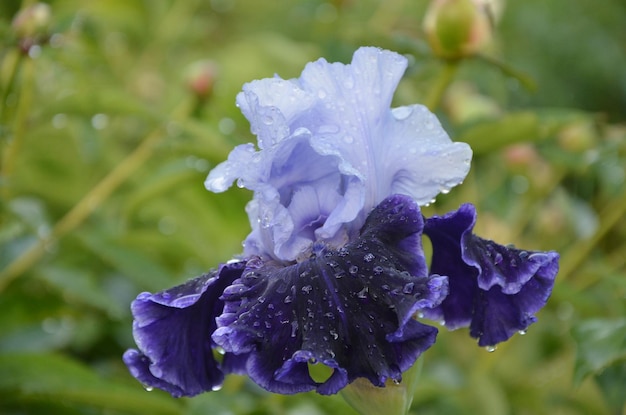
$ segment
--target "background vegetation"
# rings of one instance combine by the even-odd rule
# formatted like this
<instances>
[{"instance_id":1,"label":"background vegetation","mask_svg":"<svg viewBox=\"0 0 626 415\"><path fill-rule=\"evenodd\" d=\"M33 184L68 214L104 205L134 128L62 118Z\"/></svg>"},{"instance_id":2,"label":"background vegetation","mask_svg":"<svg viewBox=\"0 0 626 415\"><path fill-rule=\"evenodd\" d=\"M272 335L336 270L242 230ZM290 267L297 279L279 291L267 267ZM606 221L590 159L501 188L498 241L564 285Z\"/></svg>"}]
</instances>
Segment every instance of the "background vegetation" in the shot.
<instances>
[{"instance_id":1,"label":"background vegetation","mask_svg":"<svg viewBox=\"0 0 626 415\"><path fill-rule=\"evenodd\" d=\"M206 172L226 157L233 145L254 140L233 101L243 82L279 74L284 78L298 76L304 64L319 57L347 62L358 45L376 45L407 54L412 63L396 95L397 105L429 101L453 138L473 145L476 155L467 181L427 209L427 214L443 213L466 201L478 205L478 234L532 249L559 250L563 264L550 302L526 336L516 336L492 354L476 346L465 331L441 332L436 346L427 352L411 414L624 414L626 382L626 70L626 2L616 0L556 0L506 1L485 57L464 60L449 83L441 78L448 67L428 49L420 27L427 1L309 0L272 2L247 0L114 0L100 1L54 0L46 13L30 16L34 24L14 19L19 10L34 2L0 1L0 142L2 150L0 186L0 414L353 414L341 398L314 395L280 396L266 393L241 376L230 376L220 392L177 400L160 391L145 392L121 363L122 352L133 345L129 304L138 292L162 290L208 270L238 252L249 228L243 208L251 194L238 188L217 196L203 189ZM430 95L437 85L447 86L439 106Z\"/></svg>"}]
</instances>

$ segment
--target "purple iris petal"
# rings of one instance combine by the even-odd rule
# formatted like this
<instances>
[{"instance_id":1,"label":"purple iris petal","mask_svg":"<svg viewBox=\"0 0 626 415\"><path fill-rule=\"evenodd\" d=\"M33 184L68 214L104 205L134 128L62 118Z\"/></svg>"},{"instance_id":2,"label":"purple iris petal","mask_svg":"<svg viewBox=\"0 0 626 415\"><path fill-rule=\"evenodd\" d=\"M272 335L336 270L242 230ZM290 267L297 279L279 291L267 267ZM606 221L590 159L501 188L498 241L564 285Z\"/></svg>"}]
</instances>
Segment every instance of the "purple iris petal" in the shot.
<instances>
[{"instance_id":1,"label":"purple iris petal","mask_svg":"<svg viewBox=\"0 0 626 415\"><path fill-rule=\"evenodd\" d=\"M464 204L456 211L443 216L430 218L426 221L424 232L432 240L433 250L431 272L449 277L449 295L439 306L423 312L427 317L443 321L449 329L470 326L470 336L477 338L480 346L492 346L508 339L516 332L525 330L536 320L534 316L546 303L551 293L558 268L559 255L555 252L526 251L500 245L471 234L477 216L472 204Z\"/></svg>"},{"instance_id":2,"label":"purple iris petal","mask_svg":"<svg viewBox=\"0 0 626 415\"><path fill-rule=\"evenodd\" d=\"M247 373L258 384L269 391L286 394L314 390L322 394L335 393L358 377L368 378L374 385L383 386L387 379L400 380L402 372L408 369L420 354L434 343L437 329L418 322L412 317L417 311L437 306L447 294L447 278L438 276L428 277L421 245L422 218L417 204L408 196L396 195L385 199L369 216L359 237L338 250L317 244L309 258L287 266L273 261L251 260L240 278L224 291L224 313L217 319L218 327L212 339L230 353L248 355ZM320 363L334 370L329 378L321 383L313 380L308 371L308 363Z\"/></svg>"},{"instance_id":3,"label":"purple iris petal","mask_svg":"<svg viewBox=\"0 0 626 415\"><path fill-rule=\"evenodd\" d=\"M203 275L184 284L155 294L141 293L132 304L131 308L134 317L133 334L139 350L128 350L124 355L124 361L129 368L132 375L148 387L156 387L167 391L175 397L195 395L219 387L223 381L225 373L242 371L244 357L226 354L221 364L214 359L212 349L215 345L210 337L216 327L215 319L222 311L224 303L219 299L224 289L240 276L244 269L244 262L236 262L221 266L219 270Z\"/></svg>"},{"instance_id":4,"label":"purple iris petal","mask_svg":"<svg viewBox=\"0 0 626 415\"><path fill-rule=\"evenodd\" d=\"M390 194L407 194L419 204L429 203L438 194L460 183L470 169L471 149L465 143L452 143L434 115L420 104L390 109L393 94L407 66L407 60L399 54L367 46L356 51L350 64L330 63L323 59L307 64L299 79L285 80L277 77L255 81L245 85L236 102L250 122L252 132L257 135L259 152L249 143L234 149L227 161L216 167L208 176L205 185L211 191L224 192L236 179L239 185L254 191L254 197L247 209L253 230L246 240L244 254L265 256L284 261L295 261L304 248L322 239L332 246L342 246L346 241L357 237L368 213ZM303 211L303 199L309 207Z\"/></svg>"}]
</instances>

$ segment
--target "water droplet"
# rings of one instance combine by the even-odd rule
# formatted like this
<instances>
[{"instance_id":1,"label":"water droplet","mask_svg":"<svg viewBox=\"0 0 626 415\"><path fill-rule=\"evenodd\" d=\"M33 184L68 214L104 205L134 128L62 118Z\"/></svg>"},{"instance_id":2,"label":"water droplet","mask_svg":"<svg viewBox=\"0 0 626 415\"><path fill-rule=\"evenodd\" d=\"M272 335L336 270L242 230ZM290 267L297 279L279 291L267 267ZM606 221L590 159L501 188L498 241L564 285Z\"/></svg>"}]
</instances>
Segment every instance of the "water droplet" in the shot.
<instances>
[{"instance_id":1,"label":"water droplet","mask_svg":"<svg viewBox=\"0 0 626 415\"><path fill-rule=\"evenodd\" d=\"M325 124L327 125L323 125L318 128L318 133L321 134L334 134L340 131L340 129L337 125Z\"/></svg>"},{"instance_id":2,"label":"water droplet","mask_svg":"<svg viewBox=\"0 0 626 415\"><path fill-rule=\"evenodd\" d=\"M310 285L306 285L302 287L301 290L304 294L309 294L312 290L312 286Z\"/></svg>"},{"instance_id":3,"label":"water droplet","mask_svg":"<svg viewBox=\"0 0 626 415\"><path fill-rule=\"evenodd\" d=\"M527 251L520 251L519 254L519 256L522 260L528 258L529 254Z\"/></svg>"},{"instance_id":4,"label":"water droplet","mask_svg":"<svg viewBox=\"0 0 626 415\"><path fill-rule=\"evenodd\" d=\"M265 327L268 329L270 329L272 326L270 322L266 321L265 323Z\"/></svg>"},{"instance_id":5,"label":"water droplet","mask_svg":"<svg viewBox=\"0 0 626 415\"><path fill-rule=\"evenodd\" d=\"M489 345L491 346L487 346L486 345L485 350L490 353L494 352L497 348L497 346L493 345Z\"/></svg>"},{"instance_id":6,"label":"water droplet","mask_svg":"<svg viewBox=\"0 0 626 415\"><path fill-rule=\"evenodd\" d=\"M494 258L494 264L497 265L498 265L503 261L503 257L500 253L496 253L495 257Z\"/></svg>"},{"instance_id":7,"label":"water droplet","mask_svg":"<svg viewBox=\"0 0 626 415\"><path fill-rule=\"evenodd\" d=\"M358 266L354 265L351 265L348 270L350 274L354 274L353 275L357 273L359 269Z\"/></svg>"},{"instance_id":8,"label":"water droplet","mask_svg":"<svg viewBox=\"0 0 626 415\"><path fill-rule=\"evenodd\" d=\"M404 120L409 117L412 113L413 111L412 107L404 106L392 109L392 115L398 120Z\"/></svg>"},{"instance_id":9,"label":"water droplet","mask_svg":"<svg viewBox=\"0 0 626 415\"><path fill-rule=\"evenodd\" d=\"M383 271L384 270L382 266L375 266L373 269L374 274L376 275L380 275Z\"/></svg>"},{"instance_id":10,"label":"water droplet","mask_svg":"<svg viewBox=\"0 0 626 415\"><path fill-rule=\"evenodd\" d=\"M268 116L264 116L262 119L262 122L266 125L272 125L274 123L274 119L272 117Z\"/></svg>"},{"instance_id":11,"label":"water droplet","mask_svg":"<svg viewBox=\"0 0 626 415\"><path fill-rule=\"evenodd\" d=\"M357 292L357 297L362 299L367 298L368 288L366 285L358 294Z\"/></svg>"},{"instance_id":12,"label":"water droplet","mask_svg":"<svg viewBox=\"0 0 626 415\"><path fill-rule=\"evenodd\" d=\"M224 355L226 353L225 349L219 346L215 348L216 352L221 355Z\"/></svg>"},{"instance_id":13,"label":"water droplet","mask_svg":"<svg viewBox=\"0 0 626 415\"><path fill-rule=\"evenodd\" d=\"M392 379L393 384L396 385L400 385L401 383L401 381L397 379Z\"/></svg>"},{"instance_id":14,"label":"water droplet","mask_svg":"<svg viewBox=\"0 0 626 415\"><path fill-rule=\"evenodd\" d=\"M354 79L350 76L348 76L344 81L344 86L348 89L350 89L354 87Z\"/></svg>"},{"instance_id":15,"label":"water droplet","mask_svg":"<svg viewBox=\"0 0 626 415\"><path fill-rule=\"evenodd\" d=\"M293 300L294 299L290 296L286 296L284 299L284 303L287 304L291 303Z\"/></svg>"},{"instance_id":16,"label":"water droplet","mask_svg":"<svg viewBox=\"0 0 626 415\"><path fill-rule=\"evenodd\" d=\"M245 182L243 178L238 178L236 182L237 187L240 188L244 188L245 186Z\"/></svg>"},{"instance_id":17,"label":"water droplet","mask_svg":"<svg viewBox=\"0 0 626 415\"><path fill-rule=\"evenodd\" d=\"M338 339L339 336L337 332L336 331L331 329L329 333L330 333L330 334L335 340Z\"/></svg>"},{"instance_id":18,"label":"water droplet","mask_svg":"<svg viewBox=\"0 0 626 415\"><path fill-rule=\"evenodd\" d=\"M375 259L375 256L371 253L366 253L368 254L364 255L364 258L363 258L365 262L370 262Z\"/></svg>"},{"instance_id":19,"label":"water droplet","mask_svg":"<svg viewBox=\"0 0 626 415\"><path fill-rule=\"evenodd\" d=\"M518 333L523 336L524 335L527 333L527 330L519 330Z\"/></svg>"},{"instance_id":20,"label":"water droplet","mask_svg":"<svg viewBox=\"0 0 626 415\"><path fill-rule=\"evenodd\" d=\"M153 391L154 388L152 386L144 385L144 389L149 392Z\"/></svg>"},{"instance_id":21,"label":"water droplet","mask_svg":"<svg viewBox=\"0 0 626 415\"><path fill-rule=\"evenodd\" d=\"M407 283L403 288L403 293L407 294L411 294L413 291L414 287L414 283L410 282L411 283Z\"/></svg>"},{"instance_id":22,"label":"water droplet","mask_svg":"<svg viewBox=\"0 0 626 415\"><path fill-rule=\"evenodd\" d=\"M292 321L291 324L292 327L291 332L291 337L296 337L296 334L298 329L298 325L296 321Z\"/></svg>"},{"instance_id":23,"label":"water droplet","mask_svg":"<svg viewBox=\"0 0 626 415\"><path fill-rule=\"evenodd\" d=\"M214 384L211 388L212 391L218 391L222 389L223 385L221 384L216 384L215 386Z\"/></svg>"}]
</instances>

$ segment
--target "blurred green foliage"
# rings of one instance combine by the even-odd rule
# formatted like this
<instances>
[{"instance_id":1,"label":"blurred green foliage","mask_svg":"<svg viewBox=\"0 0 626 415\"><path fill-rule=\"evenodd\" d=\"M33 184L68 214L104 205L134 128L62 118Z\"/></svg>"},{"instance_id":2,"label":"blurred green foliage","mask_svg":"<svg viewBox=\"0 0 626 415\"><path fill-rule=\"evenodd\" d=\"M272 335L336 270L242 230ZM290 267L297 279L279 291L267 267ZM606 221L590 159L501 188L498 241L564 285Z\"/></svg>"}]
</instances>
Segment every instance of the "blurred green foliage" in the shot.
<instances>
[{"instance_id":1,"label":"blurred green foliage","mask_svg":"<svg viewBox=\"0 0 626 415\"><path fill-rule=\"evenodd\" d=\"M2 150L0 186L0 414L317 414L354 413L341 398L314 395L280 396L266 393L242 377L229 376L222 391L178 401L159 391L145 392L121 364L121 353L133 345L129 304L138 292L164 289L210 269L238 252L249 228L244 207L251 194L236 188L222 195L209 194L201 185L208 171L225 157L234 145L254 140L233 101L243 82L273 75L296 77L305 63L319 57L346 62L359 45L377 45L409 55L411 65L396 94L397 105L427 101L448 65L431 55L420 27L427 2L402 0L257 2L250 0L114 0L100 1L56 0L25 23L14 16L34 2L4 1L0 3L0 142ZM440 333L437 344L424 356L424 366L411 414L622 414L626 384L626 171L626 4L620 0L556 0L507 1L496 21L494 39L481 56L462 61L444 84L437 112L453 139L470 143L476 152L473 167L465 183L427 208L425 214L443 213L466 201L478 205L478 234L532 249L556 249L562 254L562 267L552 298L527 336L516 336L492 354L475 346L464 330Z\"/></svg>"}]
</instances>

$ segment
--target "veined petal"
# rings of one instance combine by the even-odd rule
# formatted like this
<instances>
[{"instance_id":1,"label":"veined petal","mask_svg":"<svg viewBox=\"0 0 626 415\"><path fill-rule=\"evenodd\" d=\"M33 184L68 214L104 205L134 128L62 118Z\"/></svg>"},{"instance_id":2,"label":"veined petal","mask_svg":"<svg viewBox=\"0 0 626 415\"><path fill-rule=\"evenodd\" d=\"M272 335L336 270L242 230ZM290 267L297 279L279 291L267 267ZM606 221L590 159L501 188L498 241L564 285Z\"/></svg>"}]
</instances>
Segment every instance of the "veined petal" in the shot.
<instances>
[{"instance_id":1,"label":"veined petal","mask_svg":"<svg viewBox=\"0 0 626 415\"><path fill-rule=\"evenodd\" d=\"M421 233L423 222L417 205L408 196L395 195L382 202L370 215L359 238L337 250L322 246L315 248L311 258L286 266L276 262L257 260L249 262L242 276L226 289L222 298L225 302L224 312L217 320L218 327L212 339L230 353L248 355L247 373L259 385L272 392L291 393L313 390L323 394L335 393L358 377L365 377L379 387L388 379L400 380L402 372L408 369L420 354L434 343L437 330L416 321L413 317L418 310L438 306L447 293L447 278L438 276L428 277L425 261L421 249ZM322 364L334 370L329 378L321 383L312 379L308 370L309 363Z\"/></svg>"},{"instance_id":2,"label":"veined petal","mask_svg":"<svg viewBox=\"0 0 626 415\"><path fill-rule=\"evenodd\" d=\"M247 83L237 101L258 139L259 151L252 154L249 146L241 147L209 174L206 185L209 190L222 191L237 180L240 185L254 191L255 207L251 222L271 223L266 227L253 227L244 255L258 254L284 261L294 261L305 243L311 239L311 233L333 245L357 236L369 212L390 194L407 194L420 204L429 203L439 192L445 192L462 181L468 171L472 153L466 144L452 142L435 117L425 107L417 105L390 109L392 97L407 65L407 60L399 54L366 46L356 51L350 64L330 63L323 59L307 64L300 78L287 81L276 77ZM317 195L331 194L340 196L312 203L320 210L307 215L319 218L312 226L301 227L299 202L293 203L293 197L304 187L315 188Z\"/></svg>"},{"instance_id":3,"label":"veined petal","mask_svg":"<svg viewBox=\"0 0 626 415\"><path fill-rule=\"evenodd\" d=\"M124 360L132 375L148 387L156 387L167 391L175 397L195 395L218 387L223 383L224 373L242 370L244 356L225 355L222 364L218 363L213 356L211 334L216 328L215 318L222 312L224 302L218 299L225 288L241 275L244 268L244 262L237 262L221 266L219 270L201 276L181 285L155 294L141 293L132 304L131 308L134 317L133 334L139 350L129 349L124 355Z\"/></svg>"},{"instance_id":4,"label":"veined petal","mask_svg":"<svg viewBox=\"0 0 626 415\"><path fill-rule=\"evenodd\" d=\"M449 277L449 295L439 306L423 312L427 317L443 321L448 328L453 329L466 326L470 326L470 335L477 338L480 346L492 346L508 339L516 332L526 330L536 319L534 315L545 305L551 293L558 268L559 255L555 252L526 251L500 245L474 235L472 231L476 218L474 207L465 203L457 211L441 216L427 219L424 232L432 240L433 250L431 272Z\"/></svg>"}]
</instances>

